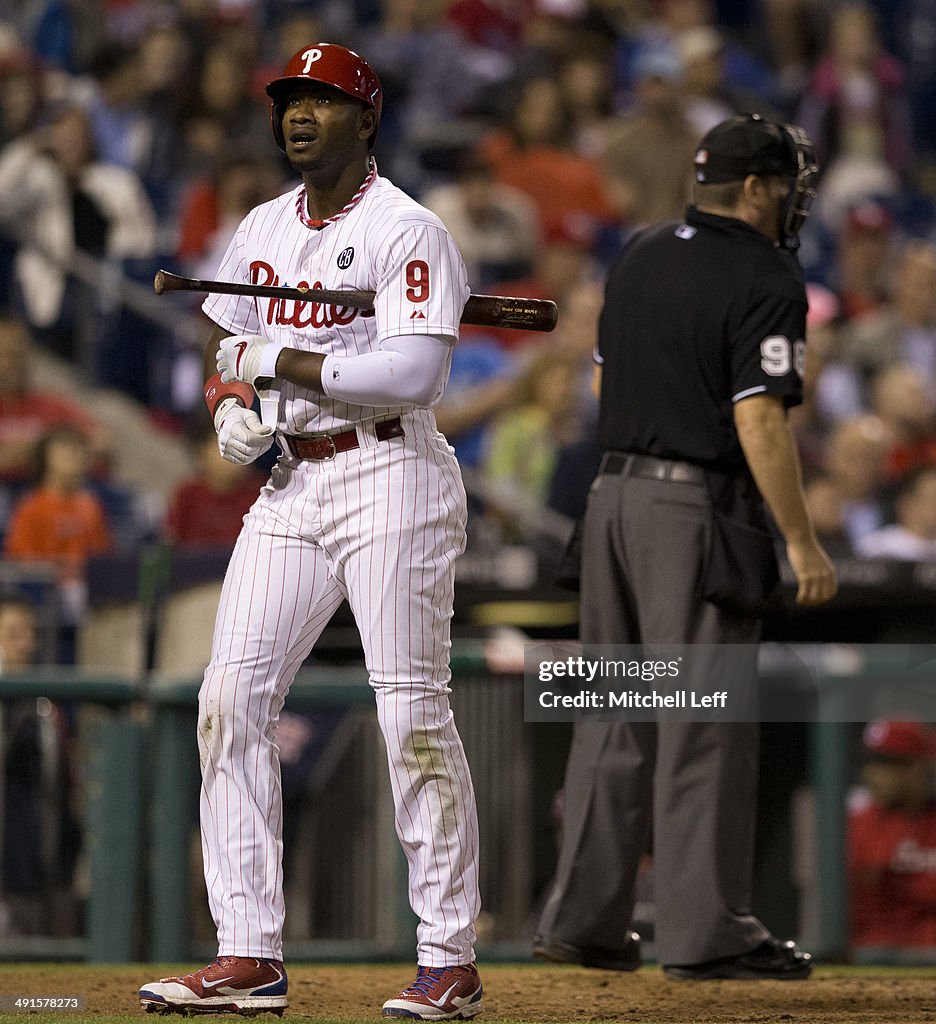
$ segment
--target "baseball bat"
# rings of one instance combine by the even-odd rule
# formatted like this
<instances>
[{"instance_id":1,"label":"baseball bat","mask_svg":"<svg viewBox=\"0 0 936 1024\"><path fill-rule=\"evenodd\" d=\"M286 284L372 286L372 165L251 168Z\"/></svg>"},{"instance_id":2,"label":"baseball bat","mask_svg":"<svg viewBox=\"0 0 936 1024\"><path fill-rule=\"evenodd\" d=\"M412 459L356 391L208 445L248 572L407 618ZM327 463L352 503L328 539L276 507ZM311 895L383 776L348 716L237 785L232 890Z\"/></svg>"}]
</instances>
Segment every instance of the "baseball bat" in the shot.
<instances>
[{"instance_id":1,"label":"baseball bat","mask_svg":"<svg viewBox=\"0 0 936 1024\"><path fill-rule=\"evenodd\" d=\"M376 292L365 290L335 290L242 284L182 277L160 269L155 275L154 288L157 294L175 291L191 291L332 304L337 307L372 309ZM471 325L548 332L555 328L558 318L558 308L552 300L470 294L460 322Z\"/></svg>"}]
</instances>

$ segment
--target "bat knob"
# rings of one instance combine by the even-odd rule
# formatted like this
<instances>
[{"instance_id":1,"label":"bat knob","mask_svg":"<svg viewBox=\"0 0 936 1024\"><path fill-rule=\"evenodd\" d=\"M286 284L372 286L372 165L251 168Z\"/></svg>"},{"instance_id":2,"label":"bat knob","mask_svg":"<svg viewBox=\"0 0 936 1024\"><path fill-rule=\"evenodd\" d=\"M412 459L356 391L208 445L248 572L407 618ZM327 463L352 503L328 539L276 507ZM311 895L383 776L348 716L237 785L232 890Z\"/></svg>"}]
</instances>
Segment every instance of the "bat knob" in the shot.
<instances>
[{"instance_id":1,"label":"bat knob","mask_svg":"<svg viewBox=\"0 0 936 1024\"><path fill-rule=\"evenodd\" d=\"M164 285L165 281L164 276L164 272L161 270L156 272L154 279L154 289L157 294L162 294L164 290Z\"/></svg>"}]
</instances>

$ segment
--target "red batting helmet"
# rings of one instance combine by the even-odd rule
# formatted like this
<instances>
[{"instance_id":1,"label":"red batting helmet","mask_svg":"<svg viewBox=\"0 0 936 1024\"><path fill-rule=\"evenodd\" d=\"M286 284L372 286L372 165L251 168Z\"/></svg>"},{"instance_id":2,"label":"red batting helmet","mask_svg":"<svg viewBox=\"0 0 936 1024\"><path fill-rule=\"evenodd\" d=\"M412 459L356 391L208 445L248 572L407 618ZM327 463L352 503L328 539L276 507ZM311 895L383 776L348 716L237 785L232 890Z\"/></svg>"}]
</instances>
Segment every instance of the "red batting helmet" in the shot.
<instances>
[{"instance_id":1,"label":"red batting helmet","mask_svg":"<svg viewBox=\"0 0 936 1024\"><path fill-rule=\"evenodd\" d=\"M289 61L281 77L270 82L265 89L271 98L271 125L278 147L285 152L285 141L282 128L283 106L286 91L297 83L312 81L327 84L359 100L374 110L379 124L382 105L382 91L379 78L367 62L356 53L338 44L318 43L301 48ZM377 130L369 139L372 146Z\"/></svg>"}]
</instances>

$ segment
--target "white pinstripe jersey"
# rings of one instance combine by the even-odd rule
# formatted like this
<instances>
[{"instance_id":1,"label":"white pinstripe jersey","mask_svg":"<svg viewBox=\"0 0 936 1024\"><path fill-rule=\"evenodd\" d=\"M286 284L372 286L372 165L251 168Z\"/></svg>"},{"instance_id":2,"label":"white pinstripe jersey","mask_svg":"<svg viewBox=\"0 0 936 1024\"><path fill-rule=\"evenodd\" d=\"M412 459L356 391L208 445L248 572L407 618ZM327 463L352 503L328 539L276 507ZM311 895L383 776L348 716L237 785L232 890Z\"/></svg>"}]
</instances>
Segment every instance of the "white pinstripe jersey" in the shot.
<instances>
[{"instance_id":1,"label":"white pinstripe jersey","mask_svg":"<svg viewBox=\"0 0 936 1024\"><path fill-rule=\"evenodd\" d=\"M376 350L385 338L425 333L458 338L460 317L469 294L466 270L459 251L440 219L373 170L358 193L339 214L323 223L308 221L304 185L252 210L239 225L217 274L219 280L277 286L375 290L374 312L315 303L210 294L201 308L219 326L234 334L261 334L292 348L348 357ZM407 412L412 406L363 407L309 392L283 381L279 406L278 429L294 434L339 430L359 421Z\"/></svg>"}]
</instances>

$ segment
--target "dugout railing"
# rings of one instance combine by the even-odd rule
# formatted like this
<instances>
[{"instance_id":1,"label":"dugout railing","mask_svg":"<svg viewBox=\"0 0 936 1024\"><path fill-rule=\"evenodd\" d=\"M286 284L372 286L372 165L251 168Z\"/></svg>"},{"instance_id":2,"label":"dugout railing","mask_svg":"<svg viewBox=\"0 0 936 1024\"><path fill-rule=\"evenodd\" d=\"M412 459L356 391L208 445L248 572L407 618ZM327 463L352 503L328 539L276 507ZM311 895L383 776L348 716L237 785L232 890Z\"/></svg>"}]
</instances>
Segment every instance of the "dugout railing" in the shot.
<instances>
[{"instance_id":1,"label":"dugout railing","mask_svg":"<svg viewBox=\"0 0 936 1024\"><path fill-rule=\"evenodd\" d=\"M84 773L86 910L83 937L0 940L0 958L54 957L102 962L137 960L188 961L213 953L197 844L197 756L195 744L195 697L200 680L152 675L142 681L105 673L45 668L0 677L0 701L46 697L79 705ZM294 866L287 880L287 951L293 960L412 959L414 919L407 903L405 865L394 833L385 755L373 711L373 694L362 669L321 664L302 670L286 703L289 710L333 715L299 801ZM479 949L487 959L526 959L554 838L550 823L550 804L565 754L562 728L523 723L521 676L490 672L479 643L462 643L453 659L453 702L476 784L481 823L483 916ZM846 793L853 774L855 722L836 720L835 702L842 699L853 671L834 668L806 678L788 666L762 672L763 684L777 695L814 686L825 710L807 727L813 842L812 884L806 898L812 912L807 940L818 957L839 958L846 953L845 835ZM903 679L921 680L920 668L880 664L863 670L874 681L883 708L901 697Z\"/></svg>"}]
</instances>

